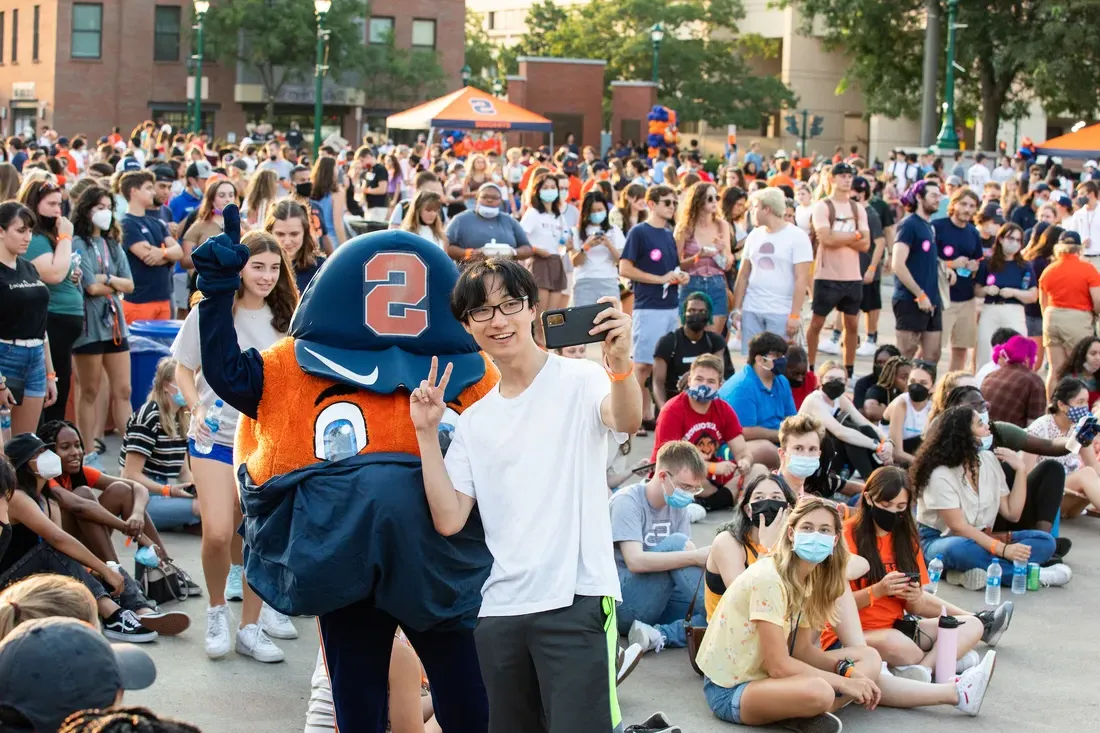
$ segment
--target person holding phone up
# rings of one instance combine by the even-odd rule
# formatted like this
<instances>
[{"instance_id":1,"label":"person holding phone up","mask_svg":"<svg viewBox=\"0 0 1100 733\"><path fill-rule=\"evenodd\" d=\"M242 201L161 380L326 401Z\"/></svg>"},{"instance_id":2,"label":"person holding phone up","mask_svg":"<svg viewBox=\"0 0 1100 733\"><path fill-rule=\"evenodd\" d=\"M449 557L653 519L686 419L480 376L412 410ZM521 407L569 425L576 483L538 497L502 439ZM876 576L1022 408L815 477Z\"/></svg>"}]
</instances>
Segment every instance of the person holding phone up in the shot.
<instances>
[{"instance_id":1,"label":"person holding phone up","mask_svg":"<svg viewBox=\"0 0 1100 733\"><path fill-rule=\"evenodd\" d=\"M618 298L620 289L619 282L618 263L625 241L622 231L607 220L612 206L599 190L588 192L583 198L580 215L584 236L575 238L570 256L575 269L574 277L573 300L575 306L591 305L603 297Z\"/></svg>"}]
</instances>

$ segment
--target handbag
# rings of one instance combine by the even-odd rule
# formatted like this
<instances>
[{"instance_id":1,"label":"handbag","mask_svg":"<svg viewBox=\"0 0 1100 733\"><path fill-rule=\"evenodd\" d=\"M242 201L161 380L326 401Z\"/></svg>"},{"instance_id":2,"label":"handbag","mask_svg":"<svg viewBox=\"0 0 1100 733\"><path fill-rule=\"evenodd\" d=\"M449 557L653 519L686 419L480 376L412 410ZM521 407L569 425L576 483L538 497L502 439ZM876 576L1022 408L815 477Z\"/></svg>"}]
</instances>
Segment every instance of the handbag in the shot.
<instances>
[{"instance_id":1,"label":"handbag","mask_svg":"<svg viewBox=\"0 0 1100 733\"><path fill-rule=\"evenodd\" d=\"M171 601L182 601L187 599L189 595L188 587L177 568L171 562L164 560L156 567L148 567L135 561L135 578L144 596L149 600L159 605Z\"/></svg>"},{"instance_id":2,"label":"handbag","mask_svg":"<svg viewBox=\"0 0 1100 733\"><path fill-rule=\"evenodd\" d=\"M707 626L698 627L692 624L693 613L699 589L705 576L705 570L701 575L694 594L687 610L684 623L689 660L692 668L698 675L703 676L703 671L699 668L696 658L706 632Z\"/></svg>"}]
</instances>

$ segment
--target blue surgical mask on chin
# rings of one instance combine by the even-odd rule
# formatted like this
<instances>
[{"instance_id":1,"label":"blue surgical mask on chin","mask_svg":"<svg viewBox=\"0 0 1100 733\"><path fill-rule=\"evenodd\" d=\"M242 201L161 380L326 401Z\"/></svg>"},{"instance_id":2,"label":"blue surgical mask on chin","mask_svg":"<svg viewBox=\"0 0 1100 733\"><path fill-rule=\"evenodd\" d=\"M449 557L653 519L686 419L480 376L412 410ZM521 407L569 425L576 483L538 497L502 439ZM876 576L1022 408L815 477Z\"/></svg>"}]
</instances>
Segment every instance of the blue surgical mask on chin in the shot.
<instances>
[{"instance_id":1,"label":"blue surgical mask on chin","mask_svg":"<svg viewBox=\"0 0 1100 733\"><path fill-rule=\"evenodd\" d=\"M835 536L814 532L796 532L794 536L793 548L795 553L803 560L812 564L819 564L832 555L835 544Z\"/></svg>"},{"instance_id":2,"label":"blue surgical mask on chin","mask_svg":"<svg viewBox=\"0 0 1100 733\"><path fill-rule=\"evenodd\" d=\"M800 479L804 479L816 473L820 465L820 456L809 456L791 455L788 459L787 467L789 472Z\"/></svg>"},{"instance_id":3,"label":"blue surgical mask on chin","mask_svg":"<svg viewBox=\"0 0 1100 733\"><path fill-rule=\"evenodd\" d=\"M681 509L685 508L694 502L694 497L686 491L678 487L674 486L674 490L672 494L664 494L665 501L667 505L673 508Z\"/></svg>"},{"instance_id":4,"label":"blue surgical mask on chin","mask_svg":"<svg viewBox=\"0 0 1100 733\"><path fill-rule=\"evenodd\" d=\"M993 443L993 438L991 434L979 438L979 442L981 450L991 450Z\"/></svg>"}]
</instances>

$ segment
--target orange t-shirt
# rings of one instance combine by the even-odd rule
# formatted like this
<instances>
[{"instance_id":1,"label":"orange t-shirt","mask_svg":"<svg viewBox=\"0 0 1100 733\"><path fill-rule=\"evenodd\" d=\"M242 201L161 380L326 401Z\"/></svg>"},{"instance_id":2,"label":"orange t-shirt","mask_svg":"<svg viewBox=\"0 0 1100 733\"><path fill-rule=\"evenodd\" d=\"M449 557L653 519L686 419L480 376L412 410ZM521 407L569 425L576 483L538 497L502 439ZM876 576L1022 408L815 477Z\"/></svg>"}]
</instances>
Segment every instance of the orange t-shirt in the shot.
<instances>
[{"instance_id":1,"label":"orange t-shirt","mask_svg":"<svg viewBox=\"0 0 1100 733\"><path fill-rule=\"evenodd\" d=\"M905 610L905 603L901 598L894 596L875 597L873 604L859 610L861 626L864 631L891 628L895 621L903 617ZM877 538L877 549L886 573L898 570L896 563L892 543L894 539L890 533ZM844 539L850 552L857 553L853 531L857 517L844 522ZM922 586L930 582L921 550L917 545L915 550ZM828 648L838 639L831 625L826 627L821 636L821 648ZM872 584L865 577L849 582L853 591L861 590Z\"/></svg>"},{"instance_id":2,"label":"orange t-shirt","mask_svg":"<svg viewBox=\"0 0 1100 733\"><path fill-rule=\"evenodd\" d=\"M85 479L85 485L92 487L96 486L102 476L102 472L94 468L85 465L82 469ZM63 488L71 490L73 487L71 476L64 474L56 479L49 480L48 485L52 488Z\"/></svg>"},{"instance_id":3,"label":"orange t-shirt","mask_svg":"<svg viewBox=\"0 0 1100 733\"><path fill-rule=\"evenodd\" d=\"M1100 287L1100 272L1090 263L1083 261L1077 255L1066 254L1055 260L1043 271L1038 284L1041 292L1047 294L1047 307L1052 307L1092 312L1093 308L1089 288Z\"/></svg>"},{"instance_id":4,"label":"orange t-shirt","mask_svg":"<svg viewBox=\"0 0 1100 733\"><path fill-rule=\"evenodd\" d=\"M785 185L794 189L796 185L793 179L787 174L780 173L767 180L768 187L776 187Z\"/></svg>"}]
</instances>

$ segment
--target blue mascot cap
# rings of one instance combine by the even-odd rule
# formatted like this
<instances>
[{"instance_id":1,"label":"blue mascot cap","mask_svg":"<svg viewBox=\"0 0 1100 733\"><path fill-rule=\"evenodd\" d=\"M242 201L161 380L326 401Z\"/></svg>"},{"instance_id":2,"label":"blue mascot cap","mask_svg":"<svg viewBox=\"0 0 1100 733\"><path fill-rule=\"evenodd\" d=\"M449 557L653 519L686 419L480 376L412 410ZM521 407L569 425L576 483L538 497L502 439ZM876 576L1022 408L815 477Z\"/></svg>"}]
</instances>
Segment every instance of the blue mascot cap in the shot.
<instances>
[{"instance_id":1,"label":"blue mascot cap","mask_svg":"<svg viewBox=\"0 0 1100 733\"><path fill-rule=\"evenodd\" d=\"M453 401L462 390L483 378L486 366L475 342L450 312L450 296L459 275L455 264L437 245L410 233L395 230L362 235L345 243L325 262L303 294L289 329L294 340L296 361L306 373L386 395L402 386L411 390L428 376L432 356L438 356L441 371L449 361L454 369L443 399Z\"/></svg>"}]
</instances>

